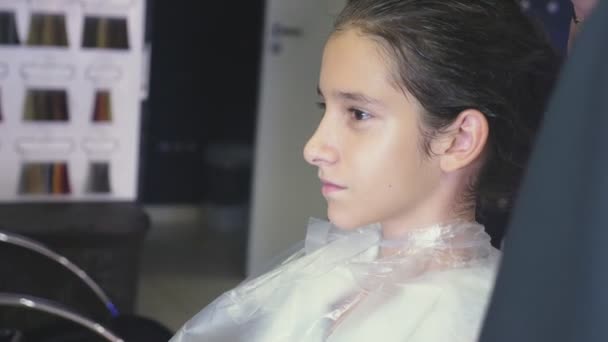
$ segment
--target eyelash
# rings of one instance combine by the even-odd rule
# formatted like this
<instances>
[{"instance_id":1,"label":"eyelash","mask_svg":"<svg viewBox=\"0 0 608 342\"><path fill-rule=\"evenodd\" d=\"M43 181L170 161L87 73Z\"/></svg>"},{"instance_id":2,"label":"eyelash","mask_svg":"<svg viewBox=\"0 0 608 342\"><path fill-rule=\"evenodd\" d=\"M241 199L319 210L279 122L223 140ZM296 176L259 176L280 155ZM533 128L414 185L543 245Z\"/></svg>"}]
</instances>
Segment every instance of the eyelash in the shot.
<instances>
[{"instance_id":1,"label":"eyelash","mask_svg":"<svg viewBox=\"0 0 608 342\"><path fill-rule=\"evenodd\" d=\"M370 114L364 111L352 107L347 110L355 121L364 121L372 118L373 116ZM322 110L326 110L326 104L323 102L316 102L317 106ZM358 118L356 117L363 115L364 115L364 118Z\"/></svg>"}]
</instances>

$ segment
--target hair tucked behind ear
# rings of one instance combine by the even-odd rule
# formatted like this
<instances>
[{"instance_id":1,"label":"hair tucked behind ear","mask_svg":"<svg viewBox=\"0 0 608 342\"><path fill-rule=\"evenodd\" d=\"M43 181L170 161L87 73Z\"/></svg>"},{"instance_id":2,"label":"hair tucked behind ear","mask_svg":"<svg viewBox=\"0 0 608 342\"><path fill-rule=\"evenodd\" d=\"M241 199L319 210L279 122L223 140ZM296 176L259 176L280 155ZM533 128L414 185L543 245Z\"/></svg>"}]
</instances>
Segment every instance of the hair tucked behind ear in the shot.
<instances>
[{"instance_id":1,"label":"hair tucked behind ear","mask_svg":"<svg viewBox=\"0 0 608 342\"><path fill-rule=\"evenodd\" d=\"M479 219L496 240L500 239L505 222L495 218L507 216L517 192L540 121L558 72L559 60L545 36L522 12L515 0L354 0L349 2L335 22L336 31L355 28L379 42L394 62L396 83L403 87L417 99L424 109L423 122L425 134L424 146L428 146L429 139L446 127L465 109L477 109L487 117L490 130L485 163L472 189Z\"/></svg>"}]
</instances>

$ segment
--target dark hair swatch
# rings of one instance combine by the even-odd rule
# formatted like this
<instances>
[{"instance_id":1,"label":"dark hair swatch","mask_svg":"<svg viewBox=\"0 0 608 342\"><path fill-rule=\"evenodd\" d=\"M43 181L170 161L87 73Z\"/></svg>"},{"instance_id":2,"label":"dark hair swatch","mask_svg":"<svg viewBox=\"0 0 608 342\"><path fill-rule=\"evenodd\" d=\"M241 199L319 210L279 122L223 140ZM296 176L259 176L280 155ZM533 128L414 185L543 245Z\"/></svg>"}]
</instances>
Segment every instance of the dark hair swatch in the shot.
<instances>
[{"instance_id":1,"label":"dark hair swatch","mask_svg":"<svg viewBox=\"0 0 608 342\"><path fill-rule=\"evenodd\" d=\"M19 45L20 43L16 26L15 12L4 11L0 11L0 45Z\"/></svg>"},{"instance_id":2,"label":"dark hair swatch","mask_svg":"<svg viewBox=\"0 0 608 342\"><path fill-rule=\"evenodd\" d=\"M53 46L68 47L68 40L65 16L60 14L32 13L27 45L38 46Z\"/></svg>"},{"instance_id":3,"label":"dark hair swatch","mask_svg":"<svg viewBox=\"0 0 608 342\"><path fill-rule=\"evenodd\" d=\"M66 90L52 90L30 89L27 93L24 108L24 120L29 121L69 121L69 110L67 94Z\"/></svg>"},{"instance_id":4,"label":"dark hair swatch","mask_svg":"<svg viewBox=\"0 0 608 342\"><path fill-rule=\"evenodd\" d=\"M111 122L112 120L111 95L109 90L98 90L96 93L94 102L93 115L92 122Z\"/></svg>"},{"instance_id":5,"label":"dark hair swatch","mask_svg":"<svg viewBox=\"0 0 608 342\"><path fill-rule=\"evenodd\" d=\"M91 162L89 166L89 171L87 184L86 191L89 193L96 193L100 194L105 193L111 193L110 176L110 164L107 162Z\"/></svg>"},{"instance_id":6,"label":"dark hair swatch","mask_svg":"<svg viewBox=\"0 0 608 342\"><path fill-rule=\"evenodd\" d=\"M29 162L22 166L19 190L19 194L42 195L54 195L71 194L71 189L67 163L63 162L51 163Z\"/></svg>"},{"instance_id":7,"label":"dark hair swatch","mask_svg":"<svg viewBox=\"0 0 608 342\"><path fill-rule=\"evenodd\" d=\"M113 18L85 16L83 39L82 46L86 48L119 49L129 49L129 43L127 23L127 18Z\"/></svg>"}]
</instances>

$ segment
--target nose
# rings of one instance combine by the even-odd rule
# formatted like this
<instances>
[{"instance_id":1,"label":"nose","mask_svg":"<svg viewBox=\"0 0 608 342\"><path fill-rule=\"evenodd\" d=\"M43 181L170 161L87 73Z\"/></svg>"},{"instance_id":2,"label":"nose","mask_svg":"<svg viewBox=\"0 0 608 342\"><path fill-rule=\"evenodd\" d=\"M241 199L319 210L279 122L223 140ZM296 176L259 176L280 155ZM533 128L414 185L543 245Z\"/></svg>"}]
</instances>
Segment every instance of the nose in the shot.
<instances>
[{"instance_id":1,"label":"nose","mask_svg":"<svg viewBox=\"0 0 608 342\"><path fill-rule=\"evenodd\" d=\"M327 119L327 114L321 122L312 136L305 145L303 153L304 155L304 159L310 164L318 167L332 165L338 161L339 154L332 138L336 134L332 134L331 124Z\"/></svg>"}]
</instances>

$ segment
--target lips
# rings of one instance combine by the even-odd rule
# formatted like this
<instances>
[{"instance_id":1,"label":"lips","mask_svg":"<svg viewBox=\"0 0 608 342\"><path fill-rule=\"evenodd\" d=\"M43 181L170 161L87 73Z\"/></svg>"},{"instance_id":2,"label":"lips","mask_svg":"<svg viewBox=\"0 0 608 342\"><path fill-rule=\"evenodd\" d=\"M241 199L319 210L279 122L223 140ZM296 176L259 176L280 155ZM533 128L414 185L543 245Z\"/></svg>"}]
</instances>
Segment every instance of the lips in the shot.
<instances>
[{"instance_id":1,"label":"lips","mask_svg":"<svg viewBox=\"0 0 608 342\"><path fill-rule=\"evenodd\" d=\"M333 183L323 179L321 179L322 187L322 192L324 195L328 195L346 189L346 187Z\"/></svg>"}]
</instances>

